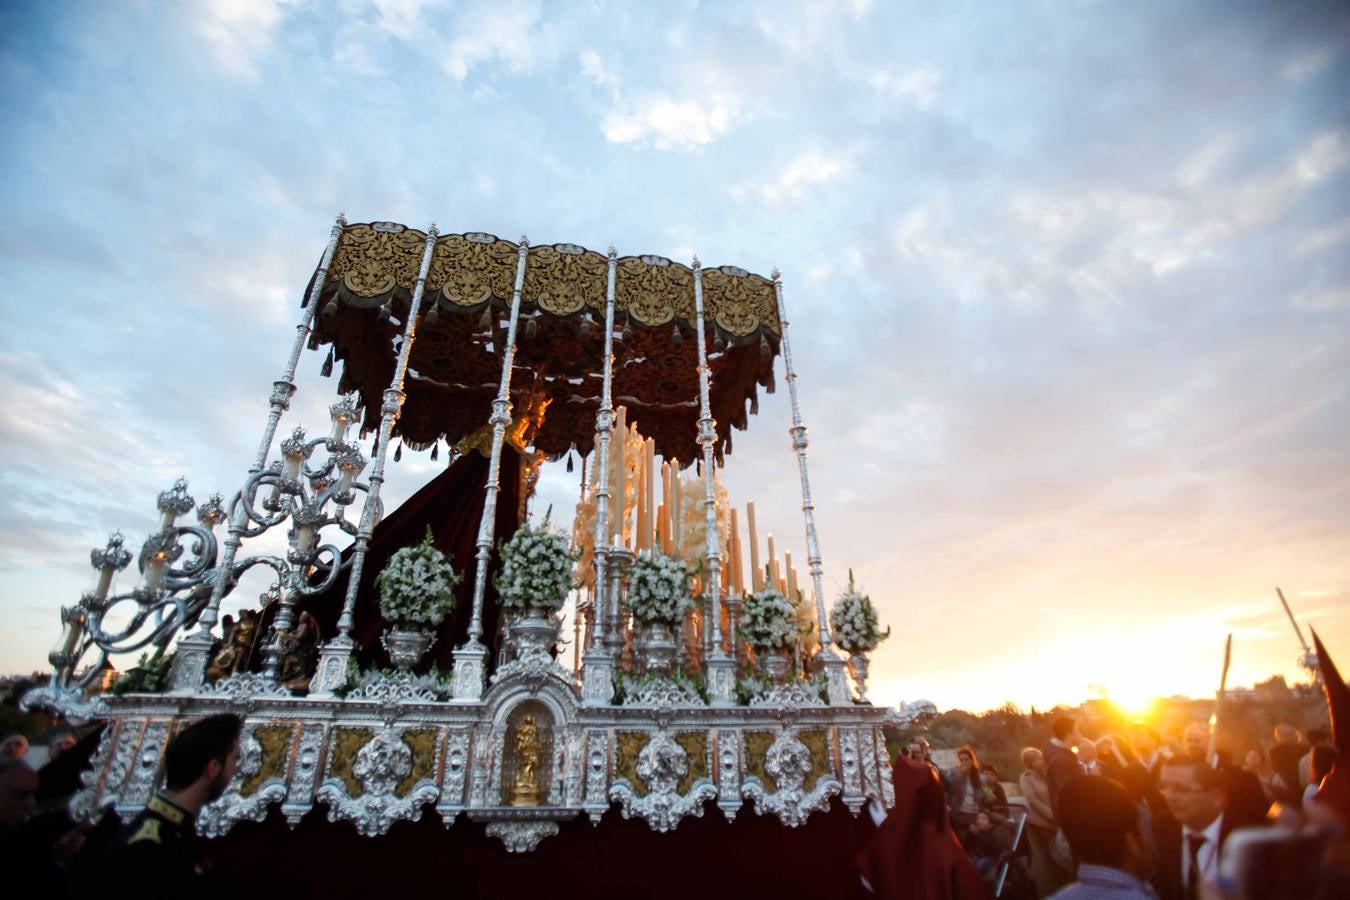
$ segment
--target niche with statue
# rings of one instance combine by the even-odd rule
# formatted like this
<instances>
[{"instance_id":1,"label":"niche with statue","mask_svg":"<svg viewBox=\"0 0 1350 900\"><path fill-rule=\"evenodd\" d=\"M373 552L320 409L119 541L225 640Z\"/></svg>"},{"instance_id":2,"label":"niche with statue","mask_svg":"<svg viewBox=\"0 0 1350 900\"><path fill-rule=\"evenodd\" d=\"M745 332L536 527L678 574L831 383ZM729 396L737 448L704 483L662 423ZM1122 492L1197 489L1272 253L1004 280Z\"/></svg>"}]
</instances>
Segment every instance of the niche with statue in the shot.
<instances>
[{"instance_id":1,"label":"niche with statue","mask_svg":"<svg viewBox=\"0 0 1350 900\"><path fill-rule=\"evenodd\" d=\"M553 778L553 744L555 725L553 714L545 704L529 699L516 706L508 715L502 762L502 805L518 807L548 806Z\"/></svg>"}]
</instances>

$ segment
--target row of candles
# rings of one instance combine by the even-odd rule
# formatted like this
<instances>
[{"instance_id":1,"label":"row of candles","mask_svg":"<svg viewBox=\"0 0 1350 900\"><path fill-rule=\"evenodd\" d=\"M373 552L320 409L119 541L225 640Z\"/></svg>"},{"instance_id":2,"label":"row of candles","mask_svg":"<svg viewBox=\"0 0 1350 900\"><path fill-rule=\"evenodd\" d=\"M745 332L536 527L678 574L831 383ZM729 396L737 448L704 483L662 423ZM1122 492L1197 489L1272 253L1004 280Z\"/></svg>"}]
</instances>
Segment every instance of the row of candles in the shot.
<instances>
[{"instance_id":1,"label":"row of candles","mask_svg":"<svg viewBox=\"0 0 1350 900\"><path fill-rule=\"evenodd\" d=\"M685 533L686 518L693 509L702 521L706 487L702 476L682 474L678 466L662 459L658 469L654 440L642 437L635 427L628 424L626 407L617 408L615 431L611 446L609 479L614 502L608 520L611 545L620 544L638 553L658 547L665 554L684 558L694 565L702 560L705 550L702 542L696 547L685 547L679 537ZM740 510L734 507L729 510L729 529L719 542L728 564L722 567L722 588L739 595L746 591L745 557L748 544L750 590L760 591L769 583L791 599L799 595L798 574L789 551L779 560L772 533L766 535L767 553L762 559L753 502L747 502L744 511L748 539L741 539ZM630 482L635 486L635 501L618 508ZM658 471L661 484L658 498L656 483Z\"/></svg>"}]
</instances>

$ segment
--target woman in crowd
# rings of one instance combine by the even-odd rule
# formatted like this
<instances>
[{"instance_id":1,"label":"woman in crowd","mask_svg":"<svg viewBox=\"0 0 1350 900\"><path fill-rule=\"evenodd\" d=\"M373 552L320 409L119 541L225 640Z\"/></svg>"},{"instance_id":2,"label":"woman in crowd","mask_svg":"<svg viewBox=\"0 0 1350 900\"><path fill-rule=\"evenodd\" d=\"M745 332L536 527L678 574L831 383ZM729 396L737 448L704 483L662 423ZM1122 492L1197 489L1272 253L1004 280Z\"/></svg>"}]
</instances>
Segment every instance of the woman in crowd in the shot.
<instances>
[{"instance_id":1,"label":"woman in crowd","mask_svg":"<svg viewBox=\"0 0 1350 900\"><path fill-rule=\"evenodd\" d=\"M1031 847L1031 875L1041 896L1047 896L1067 881L1067 875L1052 859L1050 848L1058 828L1051 804L1044 757L1039 749L1028 747L1021 752L1024 769L1019 778L1019 785L1028 809L1025 832Z\"/></svg>"},{"instance_id":2,"label":"woman in crowd","mask_svg":"<svg viewBox=\"0 0 1350 900\"><path fill-rule=\"evenodd\" d=\"M988 809L983 782L980 775L980 766L974 750L968 744L957 750L957 766L947 772L945 777L947 796L953 827L963 842L977 812Z\"/></svg>"}]
</instances>

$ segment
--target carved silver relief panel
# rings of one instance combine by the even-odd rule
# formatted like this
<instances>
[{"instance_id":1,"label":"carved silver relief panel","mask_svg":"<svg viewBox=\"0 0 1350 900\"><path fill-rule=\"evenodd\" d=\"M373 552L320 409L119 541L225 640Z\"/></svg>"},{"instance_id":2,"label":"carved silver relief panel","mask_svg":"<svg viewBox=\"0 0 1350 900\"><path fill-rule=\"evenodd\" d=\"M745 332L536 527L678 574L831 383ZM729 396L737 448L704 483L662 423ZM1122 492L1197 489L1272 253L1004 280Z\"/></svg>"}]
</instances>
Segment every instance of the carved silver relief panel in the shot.
<instances>
[{"instance_id":1,"label":"carved silver relief panel","mask_svg":"<svg viewBox=\"0 0 1350 900\"><path fill-rule=\"evenodd\" d=\"M789 730L783 730L768 749L764 763L765 770L777 785L777 791L770 792L756 776L747 777L742 788L742 795L752 801L757 814L773 813L788 827L796 827L804 823L812 812L828 811L830 797L841 792L843 785L831 774L821 774L809 791L805 786L806 779L812 774L813 766L809 749Z\"/></svg>"},{"instance_id":2,"label":"carved silver relief panel","mask_svg":"<svg viewBox=\"0 0 1350 900\"><path fill-rule=\"evenodd\" d=\"M641 817L657 832L666 832L674 829L688 815L702 816L704 802L717 797L717 790L709 778L698 778L684 795L678 792L679 785L689 773L690 761L684 748L663 729L655 732L638 755L636 773L647 786L647 792L639 797L634 786L625 778L618 779L609 789L609 799L619 801L624 818Z\"/></svg>"}]
</instances>

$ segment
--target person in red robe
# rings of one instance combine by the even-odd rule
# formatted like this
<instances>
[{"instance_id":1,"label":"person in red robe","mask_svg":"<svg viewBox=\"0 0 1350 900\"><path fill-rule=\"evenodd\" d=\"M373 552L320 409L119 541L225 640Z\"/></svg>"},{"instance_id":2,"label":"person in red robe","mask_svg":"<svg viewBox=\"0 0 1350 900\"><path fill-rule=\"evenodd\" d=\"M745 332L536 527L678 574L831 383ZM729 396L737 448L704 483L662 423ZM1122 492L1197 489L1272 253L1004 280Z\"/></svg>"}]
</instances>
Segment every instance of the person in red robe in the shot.
<instances>
[{"instance_id":1,"label":"person in red robe","mask_svg":"<svg viewBox=\"0 0 1350 900\"><path fill-rule=\"evenodd\" d=\"M876 896L885 900L986 900L990 895L968 858L950 824L946 796L936 772L928 765L901 757L896 760L893 773L896 803L858 857L859 873L866 887Z\"/></svg>"}]
</instances>

